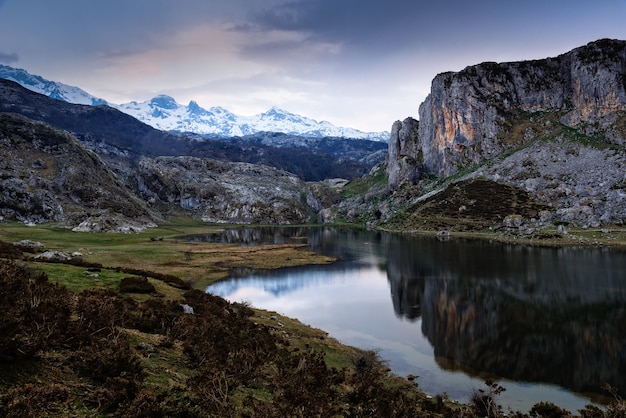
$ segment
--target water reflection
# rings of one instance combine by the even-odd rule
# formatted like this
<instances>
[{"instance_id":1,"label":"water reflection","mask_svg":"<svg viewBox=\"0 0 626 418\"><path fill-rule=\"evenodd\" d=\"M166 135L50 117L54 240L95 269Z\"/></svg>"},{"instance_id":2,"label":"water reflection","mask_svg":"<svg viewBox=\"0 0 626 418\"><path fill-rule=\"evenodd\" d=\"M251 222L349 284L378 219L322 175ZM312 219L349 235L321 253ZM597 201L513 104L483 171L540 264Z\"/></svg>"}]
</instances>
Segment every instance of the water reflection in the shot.
<instances>
[{"instance_id":1,"label":"water reflection","mask_svg":"<svg viewBox=\"0 0 626 418\"><path fill-rule=\"evenodd\" d=\"M388 352L393 370L402 374L410 367L419 370L421 387L428 386L427 379L433 380L432 391L454 393L462 385L476 385L471 376L493 375L519 383L516 390L504 392L511 398L527 396L521 393L528 388L545 393L547 387L524 382L541 382L555 384L575 392L596 392L606 382L626 393L626 253L604 249L554 249L494 244L484 241L438 240L348 229L320 228L309 229L281 228L277 239L270 230L255 232L260 242L306 236L311 249L345 260L333 265L253 274L219 283L211 287L210 291L230 298L238 292L250 296L251 289L264 289L250 301L257 306L284 312L319 326L351 344L380 348L383 358ZM558 395L558 387L547 397L532 400L551 400ZM387 316L390 293L393 306L393 317ZM574 405L560 405L575 408L582 407L586 400ZM428 344L415 331L419 326ZM469 376L470 384L460 375Z\"/></svg>"},{"instance_id":2,"label":"water reflection","mask_svg":"<svg viewBox=\"0 0 626 418\"><path fill-rule=\"evenodd\" d=\"M387 270L396 312L412 318L421 314L423 332L433 346L436 357L453 360L441 362L442 367L457 369L469 368L516 380L550 382L578 391L596 391L606 382L622 390L626 389L626 305L625 278L626 266L624 254L608 250L584 249L554 249L490 244L483 242L458 242L421 244L417 253L413 246L395 246L389 253Z\"/></svg>"}]
</instances>

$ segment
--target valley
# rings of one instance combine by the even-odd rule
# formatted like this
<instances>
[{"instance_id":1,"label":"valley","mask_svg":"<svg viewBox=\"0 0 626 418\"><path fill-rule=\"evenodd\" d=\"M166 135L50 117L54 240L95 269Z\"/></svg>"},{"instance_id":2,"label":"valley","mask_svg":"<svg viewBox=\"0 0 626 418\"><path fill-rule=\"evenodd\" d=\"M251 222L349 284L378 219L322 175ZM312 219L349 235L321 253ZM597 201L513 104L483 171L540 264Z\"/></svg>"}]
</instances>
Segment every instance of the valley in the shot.
<instances>
[{"instance_id":1,"label":"valley","mask_svg":"<svg viewBox=\"0 0 626 418\"><path fill-rule=\"evenodd\" d=\"M158 129L146 123L148 113L158 119L196 112L215 122L215 113L232 119L224 109L202 109L193 102L185 107L166 95L135 106L136 113L149 107L143 122L82 92L21 73L18 82L0 79L0 270L3 317L0 361L12 366L0 381L0 415L12 409L20 416L65 415L200 416L207 411L216 416L299 416L303 405L318 416L361 416L366 409L383 416L485 416L479 404L460 405L443 394L428 398L412 381L392 375L375 353L344 346L318 330L281 316L205 294L205 287L237 270L266 269L333 263L336 259L305 249L305 244L272 243L250 248L230 243L185 242L180 236L219 230L230 225L334 225L433 237L443 243L468 237L528 247L613 247L622 252L626 245L626 41L602 39L548 59L504 63L487 62L435 76L429 96L419 107L419 120L411 117L393 123L387 142L320 130L272 132L231 127L228 136L206 131L188 132L192 125L170 121ZM449 324L470 324L443 291L440 302ZM273 107L265 116L267 129L275 129L278 120L294 121L297 116ZM551 404L537 406L557 417L572 416ZM608 411L624 410L618 388ZM489 400L498 395L498 383L487 380ZM604 412L588 407L585 418L605 417ZM18 84L39 86L39 94ZM37 257L52 250L47 261Z\"/></svg>"}]
</instances>

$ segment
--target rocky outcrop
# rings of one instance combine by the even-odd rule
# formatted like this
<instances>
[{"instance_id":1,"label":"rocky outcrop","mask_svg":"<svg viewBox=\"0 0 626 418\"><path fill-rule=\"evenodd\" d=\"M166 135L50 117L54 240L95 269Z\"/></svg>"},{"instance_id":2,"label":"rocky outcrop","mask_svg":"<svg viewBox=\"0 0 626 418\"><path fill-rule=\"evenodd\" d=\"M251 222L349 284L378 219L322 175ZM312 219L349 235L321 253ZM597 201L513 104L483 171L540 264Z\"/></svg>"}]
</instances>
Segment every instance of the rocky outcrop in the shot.
<instances>
[{"instance_id":1,"label":"rocky outcrop","mask_svg":"<svg viewBox=\"0 0 626 418\"><path fill-rule=\"evenodd\" d=\"M155 224L155 217L141 201L128 192L120 181L104 164L97 155L87 149L71 134L17 115L0 113L0 218L30 223L57 222L68 227L77 227L88 220L100 231L125 231L130 223L136 231ZM113 216L116 222L110 222Z\"/></svg>"},{"instance_id":2,"label":"rocky outcrop","mask_svg":"<svg viewBox=\"0 0 626 418\"><path fill-rule=\"evenodd\" d=\"M404 182L408 182L413 183L420 178L421 173L423 170L423 158L419 140L418 139L418 129L419 125L418 121L410 117L401 122L397 120L392 127L388 149L387 161L389 181L388 182L390 188L395 189Z\"/></svg>"},{"instance_id":3,"label":"rocky outcrop","mask_svg":"<svg viewBox=\"0 0 626 418\"><path fill-rule=\"evenodd\" d=\"M426 177L446 178L456 174L454 181L481 178L514 186L529 193L540 204L546 205L538 216L515 218L520 230L529 232L556 222L570 223L584 228L626 223L626 180L624 176L626 159L626 41L603 39L555 57L541 60L504 63L488 62L468 67L461 71L440 74L433 80L431 92L419 108L419 124L408 119L394 124L390 140L387 170L389 188L393 190ZM427 184L423 191L421 182L417 192L412 191L406 200L416 202L408 212L419 212L426 199L418 196L428 192L430 196L442 191ZM474 200L470 199L451 209L463 216ZM512 212L501 213L501 218L523 215L511 208ZM410 131L417 126L417 134ZM460 176L461 169L468 174Z\"/></svg>"},{"instance_id":4,"label":"rocky outcrop","mask_svg":"<svg viewBox=\"0 0 626 418\"><path fill-rule=\"evenodd\" d=\"M136 179L139 194L154 207L167 212L183 211L207 222L236 223L295 224L308 222L320 206L305 183L292 174L266 166L244 163L236 163L192 157L159 157L154 159L146 158L141 159Z\"/></svg>"},{"instance_id":5,"label":"rocky outcrop","mask_svg":"<svg viewBox=\"0 0 626 418\"><path fill-rule=\"evenodd\" d=\"M558 114L559 123L579 129L587 135L599 135L609 142L624 145L626 133L626 41L604 39L573 50L557 57L540 60L505 63L488 62L468 67L461 71L439 74L432 82L431 92L419 108L419 145L426 173L445 177L470 164L475 164L536 139L538 129L528 121L536 112L549 112ZM409 179L400 177L396 182Z\"/></svg>"},{"instance_id":6,"label":"rocky outcrop","mask_svg":"<svg viewBox=\"0 0 626 418\"><path fill-rule=\"evenodd\" d=\"M526 227L537 221L558 221L562 223L575 224L584 228L623 224L626 220L626 149L622 148L604 147L597 149L560 137L550 142L537 142L493 164L481 167L466 177L488 179L514 185L531 193L538 200L551 206L532 222L531 215L520 220ZM523 213L518 210L517 214Z\"/></svg>"}]
</instances>

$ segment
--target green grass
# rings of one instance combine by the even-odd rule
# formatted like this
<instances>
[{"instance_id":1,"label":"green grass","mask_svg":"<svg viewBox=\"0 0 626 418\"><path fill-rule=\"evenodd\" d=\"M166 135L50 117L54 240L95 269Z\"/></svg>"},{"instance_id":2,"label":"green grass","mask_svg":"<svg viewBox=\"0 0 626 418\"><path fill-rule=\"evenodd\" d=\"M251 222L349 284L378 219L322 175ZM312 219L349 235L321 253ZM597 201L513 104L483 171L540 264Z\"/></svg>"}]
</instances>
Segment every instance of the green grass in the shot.
<instances>
[{"instance_id":1,"label":"green grass","mask_svg":"<svg viewBox=\"0 0 626 418\"><path fill-rule=\"evenodd\" d=\"M57 263L35 263L33 267L47 274L49 280L62 286L75 293L78 293L84 290L94 288L100 288L117 289L122 278L129 275L116 272L112 270L90 271L91 274L97 274L99 277L91 277L86 274L87 268Z\"/></svg>"},{"instance_id":2,"label":"green grass","mask_svg":"<svg viewBox=\"0 0 626 418\"><path fill-rule=\"evenodd\" d=\"M356 179L354 179L347 183L340 194L343 199L365 194L373 190L386 187L388 182L388 177L385 170L379 170L372 174Z\"/></svg>"},{"instance_id":3,"label":"green grass","mask_svg":"<svg viewBox=\"0 0 626 418\"><path fill-rule=\"evenodd\" d=\"M0 240L7 242L26 240L42 242L47 250L63 251L68 253L80 252L84 262L103 266L98 278L89 277L84 273L87 268L54 263L37 262L33 266L47 273L50 279L74 291L95 287L116 288L120 280L129 274L115 272L120 267L175 276L190 283L196 288L203 289L214 281L225 278L233 267L243 267L270 269L298 265L328 263L333 259L303 249L298 245L264 245L252 247L242 247L236 244L186 242L180 238L185 235L219 232L224 226L215 226L196 221L182 219L135 234L93 233L76 232L53 225L39 225L30 227L16 222L0 223ZM180 299L180 291L155 280L158 293L170 299Z\"/></svg>"}]
</instances>

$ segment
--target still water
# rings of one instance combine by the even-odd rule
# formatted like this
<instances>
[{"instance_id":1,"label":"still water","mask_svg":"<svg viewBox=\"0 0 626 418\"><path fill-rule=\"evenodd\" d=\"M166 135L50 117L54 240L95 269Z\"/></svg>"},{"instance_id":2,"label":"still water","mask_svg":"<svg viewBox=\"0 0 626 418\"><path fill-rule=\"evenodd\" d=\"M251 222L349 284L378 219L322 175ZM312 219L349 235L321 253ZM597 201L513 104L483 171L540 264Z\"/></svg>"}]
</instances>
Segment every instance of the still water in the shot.
<instances>
[{"instance_id":1,"label":"still water","mask_svg":"<svg viewBox=\"0 0 626 418\"><path fill-rule=\"evenodd\" d=\"M284 269L276 271L240 271L206 290L232 301L246 301L257 307L275 311L326 331L343 343L377 351L394 373L404 376L413 373L420 388L431 395L446 393L453 399L465 402L476 389L484 389L485 378L495 378L507 389L498 397L503 407L525 412L536 402L549 401L574 412L593 401L602 401L600 387L606 382L624 392L626 388L626 252L607 249L544 248L455 239L443 242L430 237L414 237L344 228L236 228L217 235L194 236L189 239L218 242L237 242L248 246L262 243L307 242L314 251L337 257L339 261L331 265Z\"/></svg>"}]
</instances>

